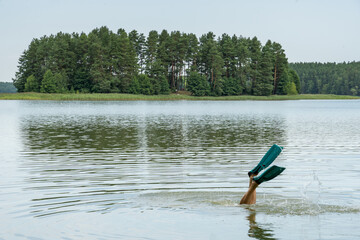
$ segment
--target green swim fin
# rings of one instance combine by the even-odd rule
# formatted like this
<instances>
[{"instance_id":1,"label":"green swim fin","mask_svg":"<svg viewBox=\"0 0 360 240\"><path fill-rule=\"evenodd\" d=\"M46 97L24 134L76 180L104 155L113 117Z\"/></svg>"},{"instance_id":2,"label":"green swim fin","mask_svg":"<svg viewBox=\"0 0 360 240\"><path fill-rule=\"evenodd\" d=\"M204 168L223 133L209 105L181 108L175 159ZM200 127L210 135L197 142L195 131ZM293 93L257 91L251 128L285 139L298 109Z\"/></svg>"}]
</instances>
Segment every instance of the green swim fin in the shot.
<instances>
[{"instance_id":1,"label":"green swim fin","mask_svg":"<svg viewBox=\"0 0 360 240\"><path fill-rule=\"evenodd\" d=\"M248 172L249 178L251 175L252 174L257 174L261 171L269 166L277 157L281 152L283 148L275 144L267 151L267 152L263 157L259 163L255 168Z\"/></svg>"},{"instance_id":2,"label":"green swim fin","mask_svg":"<svg viewBox=\"0 0 360 240\"><path fill-rule=\"evenodd\" d=\"M285 169L284 167L280 167L275 165L273 165L262 174L260 176L256 177L253 178L253 179L256 183L261 184L263 182L268 181L274 178L283 172Z\"/></svg>"}]
</instances>

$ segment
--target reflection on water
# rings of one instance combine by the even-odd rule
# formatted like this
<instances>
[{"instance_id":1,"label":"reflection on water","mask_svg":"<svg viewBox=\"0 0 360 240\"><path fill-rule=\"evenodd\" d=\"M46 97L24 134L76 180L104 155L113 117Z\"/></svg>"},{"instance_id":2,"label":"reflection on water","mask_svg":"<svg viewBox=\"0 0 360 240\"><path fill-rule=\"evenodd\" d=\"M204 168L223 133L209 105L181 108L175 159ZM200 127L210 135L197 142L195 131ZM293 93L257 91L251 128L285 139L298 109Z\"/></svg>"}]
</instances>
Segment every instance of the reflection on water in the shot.
<instances>
[{"instance_id":1,"label":"reflection on water","mask_svg":"<svg viewBox=\"0 0 360 240\"><path fill-rule=\"evenodd\" d=\"M75 223L93 214L107 223L116 221L133 230L130 239L167 239L168 234L155 231L170 223L184 227L180 232L196 232L200 235L179 235L173 239L204 239L201 234L218 230L222 237L211 236L212 239L242 239L248 237L258 239L286 239L288 230L281 226L294 226L300 221L307 229L309 236L314 232L319 236L319 230L315 226L322 226L329 239L337 234L329 228L338 218L347 219L350 215L353 223L359 220L360 204L360 186L358 182L360 166L358 162L360 139L360 114L360 101L213 102L88 102L15 101L7 103L0 102L0 129L2 136L0 148L4 166L0 175L0 190L5 193L0 198L0 207L3 218L13 217L19 219L10 222L17 225L27 219L43 222L76 219ZM276 159L276 164L286 167L286 171L279 177L258 187L257 205L242 207L238 203L248 186L248 173L273 143L285 146L285 151ZM318 220L324 215L330 216L325 224L306 224L308 216L320 216ZM233 220L243 222L241 231L238 223L230 232L223 229L230 226ZM118 231L107 237L116 239L127 234L115 227ZM358 233L351 233L344 224L342 236L353 237ZM202 224L193 229L194 222L210 224L211 230L202 229ZM76 238L76 230L72 229L64 238ZM303 232L290 235L297 239L304 237ZM36 238L42 236L41 231L27 236ZM220 219L229 220L226 226L219 224ZM139 233L138 224L143 224L144 234ZM95 239L86 234L78 238ZM148 236L149 232L156 233L152 238ZM100 225L94 220L92 227ZM163 218L154 220L155 215ZM98 233L101 239L105 234ZM150 230L146 231L147 223Z\"/></svg>"},{"instance_id":2,"label":"reflection on water","mask_svg":"<svg viewBox=\"0 0 360 240\"><path fill-rule=\"evenodd\" d=\"M249 209L249 216L248 214L247 219L249 222L249 229L248 233L249 237L261 240L276 240L276 238L274 238L273 230L272 230L269 228L273 226L263 226L257 223L256 220L256 211Z\"/></svg>"},{"instance_id":3,"label":"reflection on water","mask_svg":"<svg viewBox=\"0 0 360 240\"><path fill-rule=\"evenodd\" d=\"M105 211L123 205L135 204L130 199L135 194L151 191L180 191L195 190L199 191L218 189L239 191L239 174L243 170L247 170L243 166L256 152L256 145L265 145L269 142L284 142L284 121L278 117L248 116L240 114L221 116L214 115L194 116L166 114L145 116L129 115L114 115L110 116L96 115L56 115L24 116L21 122L21 129L25 147L23 166L31 172L25 191L36 191L36 198L32 199L32 215L40 216L67 211Z\"/></svg>"},{"instance_id":4,"label":"reflection on water","mask_svg":"<svg viewBox=\"0 0 360 240\"><path fill-rule=\"evenodd\" d=\"M25 144L29 149L29 151L50 150L58 152L70 150L91 151L95 151L109 149L114 150L139 150L145 146L147 150L168 149L186 149L190 147L204 148L235 147L239 147L266 144L267 141L276 142L283 141L284 129L284 121L277 118L266 118L248 119L245 117L234 116L222 117L213 117L207 116L203 118L184 116L172 116L160 117L154 116L136 120L136 116L119 116L110 118L106 118L101 116L93 116L87 117L80 116L76 118L64 116L44 116L36 117L32 116L27 118L22 119L22 131L25 138Z\"/></svg>"}]
</instances>

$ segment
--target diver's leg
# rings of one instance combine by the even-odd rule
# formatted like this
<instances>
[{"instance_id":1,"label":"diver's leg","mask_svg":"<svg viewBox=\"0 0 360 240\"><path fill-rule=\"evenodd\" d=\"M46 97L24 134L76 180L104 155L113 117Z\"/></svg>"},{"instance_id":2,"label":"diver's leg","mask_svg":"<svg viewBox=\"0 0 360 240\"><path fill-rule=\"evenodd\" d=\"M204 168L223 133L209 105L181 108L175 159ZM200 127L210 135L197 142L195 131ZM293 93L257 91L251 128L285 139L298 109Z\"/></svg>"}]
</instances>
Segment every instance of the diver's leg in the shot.
<instances>
[{"instance_id":1,"label":"diver's leg","mask_svg":"<svg viewBox=\"0 0 360 240\"><path fill-rule=\"evenodd\" d=\"M256 202L256 188L257 188L259 184L258 184L254 181L253 180L254 175L251 175L249 184L249 188L247 192L245 193L240 202L240 204L255 204Z\"/></svg>"}]
</instances>

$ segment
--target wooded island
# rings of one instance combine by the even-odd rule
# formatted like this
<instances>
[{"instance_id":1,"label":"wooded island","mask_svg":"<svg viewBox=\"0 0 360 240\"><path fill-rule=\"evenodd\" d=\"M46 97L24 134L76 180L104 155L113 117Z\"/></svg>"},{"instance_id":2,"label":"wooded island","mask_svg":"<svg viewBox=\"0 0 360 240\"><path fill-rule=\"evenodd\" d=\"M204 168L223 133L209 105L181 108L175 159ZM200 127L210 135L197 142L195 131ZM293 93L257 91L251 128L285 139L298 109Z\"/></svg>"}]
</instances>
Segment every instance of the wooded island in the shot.
<instances>
[{"instance_id":1,"label":"wooded island","mask_svg":"<svg viewBox=\"0 0 360 240\"><path fill-rule=\"evenodd\" d=\"M115 33L105 27L95 29L88 34L82 33L76 33L70 34L61 32L55 35L44 36L39 39L33 39L29 46L20 57L18 70L13 83L20 92L65 93L126 93L151 95L166 94L180 90L186 90L197 96L216 96L247 95L268 96L274 94L282 95L299 93L301 88L299 78L296 72L290 68L284 50L280 44L269 40L263 45L256 37L248 38L224 34L218 38L211 32L203 35L199 38L194 34L182 33L178 31L169 32L165 29L160 33L151 30L147 36L134 30L128 33L124 29L120 29Z\"/></svg>"}]
</instances>

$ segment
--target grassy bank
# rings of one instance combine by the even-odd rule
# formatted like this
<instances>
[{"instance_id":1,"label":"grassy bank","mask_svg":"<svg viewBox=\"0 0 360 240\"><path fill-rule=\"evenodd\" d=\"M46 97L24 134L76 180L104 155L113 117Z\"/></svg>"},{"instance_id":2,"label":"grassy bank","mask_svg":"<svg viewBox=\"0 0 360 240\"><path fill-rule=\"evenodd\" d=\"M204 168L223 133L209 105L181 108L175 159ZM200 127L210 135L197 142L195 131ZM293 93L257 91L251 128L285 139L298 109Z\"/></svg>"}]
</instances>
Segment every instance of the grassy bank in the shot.
<instances>
[{"instance_id":1,"label":"grassy bank","mask_svg":"<svg viewBox=\"0 0 360 240\"><path fill-rule=\"evenodd\" d=\"M55 94L33 93L0 93L0 100L63 100L98 101L119 101L124 100L128 101L135 100L147 100L151 101L164 100L291 100L314 99L360 99L360 97L355 96L315 94L287 95L257 96L244 95L240 96L234 96L212 97L209 96L205 97L197 97L184 94L156 95L150 95L152 96L144 95L122 94Z\"/></svg>"}]
</instances>

